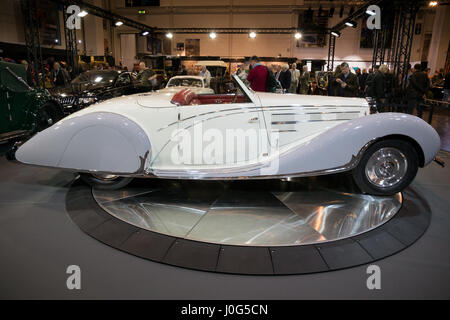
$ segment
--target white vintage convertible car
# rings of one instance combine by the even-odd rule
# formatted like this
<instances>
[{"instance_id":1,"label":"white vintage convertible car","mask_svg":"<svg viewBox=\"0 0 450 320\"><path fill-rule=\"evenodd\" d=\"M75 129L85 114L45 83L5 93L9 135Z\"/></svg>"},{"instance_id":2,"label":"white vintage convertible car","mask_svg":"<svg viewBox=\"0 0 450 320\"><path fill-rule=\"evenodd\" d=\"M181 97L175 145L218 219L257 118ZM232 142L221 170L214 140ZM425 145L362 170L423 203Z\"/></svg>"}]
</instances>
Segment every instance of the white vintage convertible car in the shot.
<instances>
[{"instance_id":1,"label":"white vintage convertible car","mask_svg":"<svg viewBox=\"0 0 450 320\"><path fill-rule=\"evenodd\" d=\"M113 189L123 187L135 177L178 179L275 179L329 174L352 170L353 177L362 192L377 195L393 194L407 187L415 177L417 170L431 162L440 148L440 138L434 129L420 118L402 113L371 113L369 103L364 99L252 92L239 78L233 76L237 89L235 94L197 94L186 88L176 93L153 92L113 98L72 114L28 140L16 151L16 158L23 163L79 171L83 180L96 187Z\"/></svg>"},{"instance_id":2,"label":"white vintage convertible car","mask_svg":"<svg viewBox=\"0 0 450 320\"><path fill-rule=\"evenodd\" d=\"M208 87L204 78L199 76L175 76L170 78L165 88L158 90L158 92L171 93L175 93L181 90L181 89L188 88L197 94L214 94L214 90Z\"/></svg>"}]
</instances>

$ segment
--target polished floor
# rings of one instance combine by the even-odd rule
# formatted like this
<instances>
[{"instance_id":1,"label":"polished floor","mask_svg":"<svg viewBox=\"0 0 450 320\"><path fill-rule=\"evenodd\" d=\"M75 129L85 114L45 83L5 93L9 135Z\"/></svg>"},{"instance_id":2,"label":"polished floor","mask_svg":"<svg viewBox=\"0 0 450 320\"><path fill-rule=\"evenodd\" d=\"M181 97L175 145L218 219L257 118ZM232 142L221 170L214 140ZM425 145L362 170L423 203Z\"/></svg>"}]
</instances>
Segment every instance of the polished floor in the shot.
<instances>
[{"instance_id":1,"label":"polished floor","mask_svg":"<svg viewBox=\"0 0 450 320\"><path fill-rule=\"evenodd\" d=\"M432 211L431 224L423 236L413 245L394 255L376 262L381 270L381 290L367 290L367 265L332 272L303 275L267 277L230 275L189 270L157 263L133 256L110 247L88 236L67 215L65 199L75 175L61 171L32 167L10 162L0 157L0 262L0 299L39 299L204 299L433 299L450 299L450 171L449 167L450 157L448 153L441 153L448 165L444 168L434 163L421 170L412 185L413 189L428 201ZM66 286L67 268L70 264L80 266L82 274L82 290L68 290Z\"/></svg>"},{"instance_id":2,"label":"polished floor","mask_svg":"<svg viewBox=\"0 0 450 320\"><path fill-rule=\"evenodd\" d=\"M387 221L395 215L401 207L401 194L387 197L377 197L341 191L318 183L316 178L313 189L305 190L304 178L296 182L269 181L228 182L204 181L206 182L174 181L168 183L158 180L150 181L144 186L131 186L119 191L92 190L94 197L99 205L110 214L128 223L144 229L180 238L218 244L254 246L279 246L302 245L326 242L350 237L373 229ZM322 183L330 179L321 179ZM355 188L350 185L348 189Z\"/></svg>"}]
</instances>

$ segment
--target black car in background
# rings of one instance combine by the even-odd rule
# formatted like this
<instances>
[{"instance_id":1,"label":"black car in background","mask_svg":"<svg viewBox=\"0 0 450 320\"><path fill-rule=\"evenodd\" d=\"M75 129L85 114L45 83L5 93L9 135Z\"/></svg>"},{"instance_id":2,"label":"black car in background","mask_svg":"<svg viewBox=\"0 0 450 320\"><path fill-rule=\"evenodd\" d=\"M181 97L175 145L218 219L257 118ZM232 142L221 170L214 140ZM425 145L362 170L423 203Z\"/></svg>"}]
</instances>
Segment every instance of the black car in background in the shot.
<instances>
[{"instance_id":1,"label":"black car in background","mask_svg":"<svg viewBox=\"0 0 450 320\"><path fill-rule=\"evenodd\" d=\"M149 91L149 88L144 86L137 80L135 75L130 72L125 72L113 70L96 70L83 72L71 81L70 85L64 88L55 88L49 90L54 97L58 100L63 107L66 114L72 113L90 105L94 103L115 97Z\"/></svg>"}]
</instances>

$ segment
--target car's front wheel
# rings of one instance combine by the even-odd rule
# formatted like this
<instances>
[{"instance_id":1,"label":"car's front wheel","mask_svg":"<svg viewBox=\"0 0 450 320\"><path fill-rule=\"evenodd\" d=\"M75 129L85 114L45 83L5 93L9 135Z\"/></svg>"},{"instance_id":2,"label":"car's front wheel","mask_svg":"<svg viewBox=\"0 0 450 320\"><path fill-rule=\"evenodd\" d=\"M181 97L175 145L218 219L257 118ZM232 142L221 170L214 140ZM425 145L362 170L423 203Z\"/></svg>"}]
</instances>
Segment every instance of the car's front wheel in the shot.
<instances>
[{"instance_id":1,"label":"car's front wheel","mask_svg":"<svg viewBox=\"0 0 450 320\"><path fill-rule=\"evenodd\" d=\"M131 177L123 177L115 175L107 174L99 174L101 173L96 174L80 173L80 178L86 183L98 189L107 190L116 190L124 187L130 183L134 179Z\"/></svg>"},{"instance_id":2,"label":"car's front wheel","mask_svg":"<svg viewBox=\"0 0 450 320\"><path fill-rule=\"evenodd\" d=\"M358 165L353 171L353 176L354 180L362 192L374 195L392 195L401 191L407 187L412 182L416 175L418 169L419 161L417 153L413 145L406 141L400 140L384 140L375 143L366 150L361 159Z\"/></svg>"}]
</instances>

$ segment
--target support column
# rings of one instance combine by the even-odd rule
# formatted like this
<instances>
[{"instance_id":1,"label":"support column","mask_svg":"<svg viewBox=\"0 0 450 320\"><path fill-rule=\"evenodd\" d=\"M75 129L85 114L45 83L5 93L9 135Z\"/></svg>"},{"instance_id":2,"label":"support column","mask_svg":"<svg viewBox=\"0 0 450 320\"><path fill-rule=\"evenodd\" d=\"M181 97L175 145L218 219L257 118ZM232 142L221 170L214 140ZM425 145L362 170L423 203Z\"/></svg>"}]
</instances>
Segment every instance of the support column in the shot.
<instances>
[{"instance_id":1,"label":"support column","mask_svg":"<svg viewBox=\"0 0 450 320\"><path fill-rule=\"evenodd\" d=\"M431 70L432 75L436 69L444 68L448 49L450 40L450 34L448 31L448 26L450 19L450 6L438 6L436 9L436 14L433 27L431 43L430 44L430 50L428 56L428 65Z\"/></svg>"}]
</instances>

